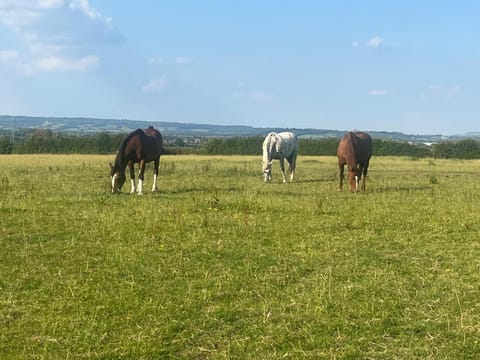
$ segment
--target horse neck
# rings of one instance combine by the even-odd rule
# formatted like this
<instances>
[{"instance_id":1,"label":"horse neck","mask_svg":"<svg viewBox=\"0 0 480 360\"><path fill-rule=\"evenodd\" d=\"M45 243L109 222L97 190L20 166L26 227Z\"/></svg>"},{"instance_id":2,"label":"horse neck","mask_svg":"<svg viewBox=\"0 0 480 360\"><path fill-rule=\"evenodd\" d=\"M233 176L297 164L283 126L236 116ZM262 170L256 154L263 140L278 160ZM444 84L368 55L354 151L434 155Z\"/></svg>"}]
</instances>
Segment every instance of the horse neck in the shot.
<instances>
[{"instance_id":1,"label":"horse neck","mask_svg":"<svg viewBox=\"0 0 480 360\"><path fill-rule=\"evenodd\" d=\"M129 134L124 140L121 145L116 157L115 162L115 169L118 171L124 172L128 162L127 155L126 156L127 147L129 143L134 136L139 135L143 133L143 130L139 129L137 129Z\"/></svg>"},{"instance_id":2,"label":"horse neck","mask_svg":"<svg viewBox=\"0 0 480 360\"><path fill-rule=\"evenodd\" d=\"M126 168L128 162L125 155L124 151L122 151L120 150L117 154L114 165L116 172L124 172Z\"/></svg>"},{"instance_id":3,"label":"horse neck","mask_svg":"<svg viewBox=\"0 0 480 360\"><path fill-rule=\"evenodd\" d=\"M346 152L346 160L349 167L350 168L356 168L358 163L357 159L356 148L356 144L357 140L355 136L352 132L349 132L349 134L350 138L348 142L347 140L348 148Z\"/></svg>"},{"instance_id":4,"label":"horse neck","mask_svg":"<svg viewBox=\"0 0 480 360\"><path fill-rule=\"evenodd\" d=\"M128 161L126 153L127 149L127 146L132 137L133 136L129 136L128 138L124 140L116 156L115 163L114 165L117 172L124 172L126 168Z\"/></svg>"},{"instance_id":5,"label":"horse neck","mask_svg":"<svg viewBox=\"0 0 480 360\"><path fill-rule=\"evenodd\" d=\"M275 142L273 141L271 137L269 137L268 141L263 144L263 163L267 163L267 164L271 163L273 154L273 147L275 146Z\"/></svg>"}]
</instances>

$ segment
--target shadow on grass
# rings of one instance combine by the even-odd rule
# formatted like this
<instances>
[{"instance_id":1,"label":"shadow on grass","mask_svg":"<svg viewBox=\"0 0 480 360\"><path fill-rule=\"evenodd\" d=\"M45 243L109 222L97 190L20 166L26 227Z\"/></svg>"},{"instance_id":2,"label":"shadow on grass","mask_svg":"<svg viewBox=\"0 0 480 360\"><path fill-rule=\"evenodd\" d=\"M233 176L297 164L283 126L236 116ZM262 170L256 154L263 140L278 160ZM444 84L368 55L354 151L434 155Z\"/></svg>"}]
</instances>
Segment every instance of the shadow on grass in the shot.
<instances>
[{"instance_id":1,"label":"shadow on grass","mask_svg":"<svg viewBox=\"0 0 480 360\"><path fill-rule=\"evenodd\" d=\"M380 188L374 188L370 190L373 193L384 193L405 192L418 192L432 189L432 185L419 185L417 186L388 186ZM368 188L367 191L368 193Z\"/></svg>"},{"instance_id":2,"label":"shadow on grass","mask_svg":"<svg viewBox=\"0 0 480 360\"><path fill-rule=\"evenodd\" d=\"M239 187L233 186L223 187L219 188L215 187L213 188L210 186L197 186L199 187L191 186L193 187L178 188L167 190L161 190L156 194L160 194L176 195L192 193L202 193L223 192L227 192L242 191L243 189Z\"/></svg>"},{"instance_id":3,"label":"shadow on grass","mask_svg":"<svg viewBox=\"0 0 480 360\"><path fill-rule=\"evenodd\" d=\"M330 178L316 178L314 179L304 179L294 180L293 183L300 183L298 184L306 183L304 184L313 183L317 183L334 182L335 180L334 178L333 180Z\"/></svg>"}]
</instances>

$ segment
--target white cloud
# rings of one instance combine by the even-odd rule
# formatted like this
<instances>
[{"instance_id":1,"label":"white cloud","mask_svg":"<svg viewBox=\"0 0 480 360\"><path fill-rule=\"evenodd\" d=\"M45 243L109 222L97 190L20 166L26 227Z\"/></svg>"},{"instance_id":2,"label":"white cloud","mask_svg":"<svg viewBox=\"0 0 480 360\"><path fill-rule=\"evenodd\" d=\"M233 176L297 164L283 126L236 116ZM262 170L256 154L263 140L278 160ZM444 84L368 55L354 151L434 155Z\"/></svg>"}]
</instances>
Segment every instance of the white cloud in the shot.
<instances>
[{"instance_id":1,"label":"white cloud","mask_svg":"<svg viewBox=\"0 0 480 360\"><path fill-rule=\"evenodd\" d=\"M16 34L22 42L17 50L19 67L24 69L24 73L30 75L43 71L87 71L100 65L99 55L95 54L98 50L98 44L105 43L119 43L124 41L123 37L114 27L111 19L102 15L101 13L91 6L88 0L0 0L0 24ZM20 47L24 47L26 51L19 52Z\"/></svg>"},{"instance_id":2,"label":"white cloud","mask_svg":"<svg viewBox=\"0 0 480 360\"><path fill-rule=\"evenodd\" d=\"M33 56L51 56L55 54L58 54L67 49L67 46L63 45L60 44L62 43L46 42L31 42L28 46L28 48Z\"/></svg>"},{"instance_id":3,"label":"white cloud","mask_svg":"<svg viewBox=\"0 0 480 360\"><path fill-rule=\"evenodd\" d=\"M39 7L37 3L33 1L22 0L18 1L12 0L7 0L3 1L0 1L0 23L12 29L19 31L23 27L33 23L40 17Z\"/></svg>"},{"instance_id":4,"label":"white cloud","mask_svg":"<svg viewBox=\"0 0 480 360\"><path fill-rule=\"evenodd\" d=\"M97 20L105 23L110 26L112 21L111 18L102 16L95 8L91 7L88 0L72 0L69 5L69 8L75 10L79 10L89 17L89 18L93 20Z\"/></svg>"},{"instance_id":5,"label":"white cloud","mask_svg":"<svg viewBox=\"0 0 480 360\"><path fill-rule=\"evenodd\" d=\"M167 85L168 81L165 75L160 76L162 77L155 78L153 79L142 87L142 92L148 93L157 92L161 92L165 90Z\"/></svg>"},{"instance_id":6,"label":"white cloud","mask_svg":"<svg viewBox=\"0 0 480 360\"><path fill-rule=\"evenodd\" d=\"M377 97L384 96L388 95L388 91L384 89L373 89L369 91L368 90L368 95Z\"/></svg>"},{"instance_id":7,"label":"white cloud","mask_svg":"<svg viewBox=\"0 0 480 360\"><path fill-rule=\"evenodd\" d=\"M178 64L189 64L193 62L194 61L190 58L183 56L178 56L175 61L177 65Z\"/></svg>"},{"instance_id":8,"label":"white cloud","mask_svg":"<svg viewBox=\"0 0 480 360\"><path fill-rule=\"evenodd\" d=\"M381 47L384 46L384 41L381 37L377 36L375 36L367 41L366 43L366 47L376 49Z\"/></svg>"},{"instance_id":9,"label":"white cloud","mask_svg":"<svg viewBox=\"0 0 480 360\"><path fill-rule=\"evenodd\" d=\"M172 62L179 65L191 64L193 61L191 58L183 56L178 56L173 59L166 59L162 57L158 56L153 56L148 59L148 63L152 65L154 65L171 64Z\"/></svg>"},{"instance_id":10,"label":"white cloud","mask_svg":"<svg viewBox=\"0 0 480 360\"><path fill-rule=\"evenodd\" d=\"M154 65L160 65L164 63L164 59L162 57L158 57L154 56L156 57L152 57L148 59L148 63Z\"/></svg>"},{"instance_id":11,"label":"white cloud","mask_svg":"<svg viewBox=\"0 0 480 360\"><path fill-rule=\"evenodd\" d=\"M379 36L375 36L364 42L361 42L355 39L352 43L352 47L354 48L358 48L363 47L369 49L378 49L388 47L385 42L384 39Z\"/></svg>"},{"instance_id":12,"label":"white cloud","mask_svg":"<svg viewBox=\"0 0 480 360\"><path fill-rule=\"evenodd\" d=\"M63 6L64 2L63 0L39 0L38 3L39 7L42 8L48 9L51 8L58 8Z\"/></svg>"},{"instance_id":13,"label":"white cloud","mask_svg":"<svg viewBox=\"0 0 480 360\"><path fill-rule=\"evenodd\" d=\"M13 62L18 60L19 56L19 55L18 51L14 50L2 50L4 51L0 51L0 63L8 63Z\"/></svg>"},{"instance_id":14,"label":"white cloud","mask_svg":"<svg viewBox=\"0 0 480 360\"><path fill-rule=\"evenodd\" d=\"M82 72L98 67L100 63L100 61L98 57L94 55L90 55L80 58L72 58L53 56L35 59L31 64L29 70L34 73L37 72L48 72L59 71L63 72L72 71L78 71Z\"/></svg>"},{"instance_id":15,"label":"white cloud","mask_svg":"<svg viewBox=\"0 0 480 360\"><path fill-rule=\"evenodd\" d=\"M238 92L235 93L231 96L235 99L249 99L254 101L265 102L273 102L277 101L277 97L271 94L259 91L254 90L250 90L252 91Z\"/></svg>"},{"instance_id":16,"label":"white cloud","mask_svg":"<svg viewBox=\"0 0 480 360\"><path fill-rule=\"evenodd\" d=\"M24 27L33 25L44 17L51 10L62 8L64 5L64 0L0 0L0 22L9 27L17 31L21 32Z\"/></svg>"}]
</instances>

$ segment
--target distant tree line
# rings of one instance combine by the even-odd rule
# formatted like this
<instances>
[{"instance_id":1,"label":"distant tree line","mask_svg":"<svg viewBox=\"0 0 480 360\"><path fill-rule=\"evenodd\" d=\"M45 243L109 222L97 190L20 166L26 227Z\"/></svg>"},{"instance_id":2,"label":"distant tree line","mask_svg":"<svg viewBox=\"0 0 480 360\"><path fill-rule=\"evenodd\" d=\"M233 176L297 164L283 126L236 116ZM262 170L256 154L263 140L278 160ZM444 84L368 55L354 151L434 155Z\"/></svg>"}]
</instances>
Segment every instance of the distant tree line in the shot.
<instances>
[{"instance_id":1,"label":"distant tree line","mask_svg":"<svg viewBox=\"0 0 480 360\"><path fill-rule=\"evenodd\" d=\"M113 134L102 132L92 135L87 135L83 136L77 135L69 135L53 132L50 130L41 129L24 136L12 143L11 138L4 135L0 137L0 153L15 153L19 154L36 153L68 153L91 154L106 154L114 152L118 149L119 145L125 136L125 134Z\"/></svg>"},{"instance_id":2,"label":"distant tree line","mask_svg":"<svg viewBox=\"0 0 480 360\"><path fill-rule=\"evenodd\" d=\"M438 158L451 158L472 159L476 159L480 158L480 141L475 140L471 139L465 139L463 140L454 142L450 141L443 142L436 144L432 146L432 156Z\"/></svg>"},{"instance_id":3,"label":"distant tree line","mask_svg":"<svg viewBox=\"0 0 480 360\"><path fill-rule=\"evenodd\" d=\"M9 134L0 134L0 154L53 153L106 154L114 154L127 134L101 132L91 135L74 135L58 133L42 129L23 134L13 142ZM382 139L373 139L374 156L406 156L418 158L430 157L441 158L480 159L480 141L471 139L440 142L430 146ZM253 137L233 137L211 138L198 146L188 147L177 145L166 146L166 153L175 154L247 155L261 155L262 149L263 137L255 136ZM328 156L335 155L339 139L335 138L300 138L299 155L324 155Z\"/></svg>"},{"instance_id":4,"label":"distant tree line","mask_svg":"<svg viewBox=\"0 0 480 360\"><path fill-rule=\"evenodd\" d=\"M373 139L373 154L376 156L405 156L417 158L433 157L440 158L475 159L480 158L480 141L471 139L467 139L458 141L446 141L431 145L413 143L382 139ZM261 155L262 149L263 137L231 137L227 138L218 138L210 139L198 149L198 153L215 154L223 154L227 155L232 154ZM299 155L319 155L332 156L336 154L339 139L335 138L301 138L299 141Z\"/></svg>"}]
</instances>

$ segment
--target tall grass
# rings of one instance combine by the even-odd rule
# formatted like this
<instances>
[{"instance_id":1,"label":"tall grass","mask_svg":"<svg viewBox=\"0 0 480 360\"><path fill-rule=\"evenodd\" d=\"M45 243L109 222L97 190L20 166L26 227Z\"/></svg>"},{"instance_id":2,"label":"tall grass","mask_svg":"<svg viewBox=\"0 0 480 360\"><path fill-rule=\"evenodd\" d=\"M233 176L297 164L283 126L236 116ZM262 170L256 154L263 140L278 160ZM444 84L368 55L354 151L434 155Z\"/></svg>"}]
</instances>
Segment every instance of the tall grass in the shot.
<instances>
[{"instance_id":1,"label":"tall grass","mask_svg":"<svg viewBox=\"0 0 480 360\"><path fill-rule=\"evenodd\" d=\"M163 156L158 193L141 196L127 194L111 195L108 166L111 156L12 155L0 157L0 359L132 358L267 359L360 359L462 359L479 357L480 301L480 160L465 161L399 158L372 158L366 194L338 193L334 157L299 157L296 182L282 185L278 164L274 164L273 183L263 184L259 157ZM147 190L153 175L148 167L145 180Z\"/></svg>"}]
</instances>

